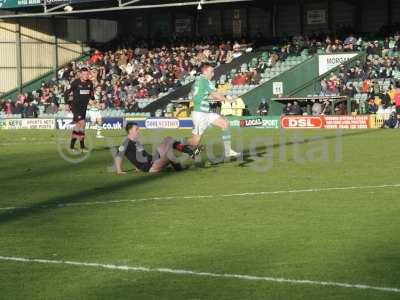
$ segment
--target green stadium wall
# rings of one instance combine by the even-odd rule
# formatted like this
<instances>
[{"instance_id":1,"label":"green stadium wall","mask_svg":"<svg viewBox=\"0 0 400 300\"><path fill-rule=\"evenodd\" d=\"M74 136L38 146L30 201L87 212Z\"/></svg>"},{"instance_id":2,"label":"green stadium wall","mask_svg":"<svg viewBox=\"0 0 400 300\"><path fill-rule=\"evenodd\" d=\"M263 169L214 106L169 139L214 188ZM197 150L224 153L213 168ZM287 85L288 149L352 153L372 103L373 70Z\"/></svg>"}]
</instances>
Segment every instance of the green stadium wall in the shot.
<instances>
[{"instance_id":1,"label":"green stadium wall","mask_svg":"<svg viewBox=\"0 0 400 300\"><path fill-rule=\"evenodd\" d=\"M319 94L321 91L321 80L325 78L333 72L339 72L340 65L324 74L319 75L319 70L318 55L314 55L313 57L288 70L249 92L242 97L252 115L255 115L262 98L266 98L268 100L275 97L273 94L273 82L283 82L283 94L287 97L307 97L308 95ZM285 104L278 101L269 101L270 109L270 115L275 116L281 115ZM352 66L358 62L364 62L366 59L366 52L362 52L344 63L342 65Z\"/></svg>"},{"instance_id":2,"label":"green stadium wall","mask_svg":"<svg viewBox=\"0 0 400 300\"><path fill-rule=\"evenodd\" d=\"M307 83L318 77L318 56L314 56L297 65L285 72L273 78L265 83L242 96L243 99L252 115L256 114L258 107L264 97L268 100L274 97L273 92L273 82L283 82L283 92L286 96L290 94L301 86L303 86ZM270 115L281 115L282 109L282 104L275 102L270 102Z\"/></svg>"}]
</instances>

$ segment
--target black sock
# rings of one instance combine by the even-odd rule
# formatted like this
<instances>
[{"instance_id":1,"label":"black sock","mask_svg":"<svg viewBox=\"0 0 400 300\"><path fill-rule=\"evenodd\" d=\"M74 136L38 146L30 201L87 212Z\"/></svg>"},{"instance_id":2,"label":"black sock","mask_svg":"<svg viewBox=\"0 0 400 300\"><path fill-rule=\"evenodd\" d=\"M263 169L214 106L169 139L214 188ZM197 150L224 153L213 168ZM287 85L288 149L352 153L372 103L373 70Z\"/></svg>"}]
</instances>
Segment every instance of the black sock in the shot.
<instances>
[{"instance_id":1,"label":"black sock","mask_svg":"<svg viewBox=\"0 0 400 300\"><path fill-rule=\"evenodd\" d=\"M177 163L171 162L171 165L175 171L182 171L184 170L183 166L179 163Z\"/></svg>"},{"instance_id":2,"label":"black sock","mask_svg":"<svg viewBox=\"0 0 400 300\"><path fill-rule=\"evenodd\" d=\"M189 155L193 155L193 151L190 146L182 144L181 142L175 142L173 145L173 147L174 149L179 151L183 153L185 153Z\"/></svg>"},{"instance_id":3,"label":"black sock","mask_svg":"<svg viewBox=\"0 0 400 300\"><path fill-rule=\"evenodd\" d=\"M70 147L70 149L74 149L75 145L77 139L75 138L71 138Z\"/></svg>"},{"instance_id":4,"label":"black sock","mask_svg":"<svg viewBox=\"0 0 400 300\"><path fill-rule=\"evenodd\" d=\"M81 149L84 149L85 147L84 139L83 139L81 140L80 141L80 145Z\"/></svg>"}]
</instances>

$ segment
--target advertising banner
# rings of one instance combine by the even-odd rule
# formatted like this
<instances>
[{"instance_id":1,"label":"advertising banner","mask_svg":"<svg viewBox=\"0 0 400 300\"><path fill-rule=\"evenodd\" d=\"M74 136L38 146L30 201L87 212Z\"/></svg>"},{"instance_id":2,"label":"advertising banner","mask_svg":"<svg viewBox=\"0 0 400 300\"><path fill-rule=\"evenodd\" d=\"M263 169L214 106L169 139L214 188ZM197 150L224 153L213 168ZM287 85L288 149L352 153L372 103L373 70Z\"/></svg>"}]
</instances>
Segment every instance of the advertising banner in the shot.
<instances>
[{"instance_id":1,"label":"advertising banner","mask_svg":"<svg viewBox=\"0 0 400 300\"><path fill-rule=\"evenodd\" d=\"M32 6L38 6L43 5L43 4L45 0L0 0L0 9L6 9L23 7ZM102 0L47 0L46 4L50 6L51 5L57 5L66 3L71 4L75 4L100 1Z\"/></svg>"},{"instance_id":2,"label":"advertising banner","mask_svg":"<svg viewBox=\"0 0 400 300\"><path fill-rule=\"evenodd\" d=\"M282 128L287 129L310 129L323 128L324 124L324 121L322 117L302 116L285 116L281 118L281 124Z\"/></svg>"},{"instance_id":3,"label":"advertising banner","mask_svg":"<svg viewBox=\"0 0 400 300\"><path fill-rule=\"evenodd\" d=\"M227 117L232 128L243 128L276 129L281 128L288 129L311 129L315 128L336 129L366 129L375 127L371 121L372 116L366 115L358 116L322 116L318 117L310 116L259 116ZM193 124L192 119L188 118L183 119L169 118L157 118L141 119L116 117L103 118L102 128L105 130L122 130L126 122L136 122L141 128L150 129L189 129L193 128ZM0 119L0 129L49 129L72 130L75 124L71 118L46 119L34 118L30 119L14 118L4 119ZM97 126L90 122L86 122L86 129L97 129Z\"/></svg>"},{"instance_id":4,"label":"advertising banner","mask_svg":"<svg viewBox=\"0 0 400 300\"><path fill-rule=\"evenodd\" d=\"M28 6L34 6L41 5L41 1L43 0L0 0L0 9L13 8L23 7Z\"/></svg>"},{"instance_id":5,"label":"advertising banner","mask_svg":"<svg viewBox=\"0 0 400 300\"><path fill-rule=\"evenodd\" d=\"M74 122L73 122L72 118L58 118L60 119L56 119L56 129L65 130L72 130L74 126Z\"/></svg>"},{"instance_id":6,"label":"advertising banner","mask_svg":"<svg viewBox=\"0 0 400 300\"><path fill-rule=\"evenodd\" d=\"M310 25L315 25L326 24L327 20L327 11L324 9L319 9L315 10L308 10L307 13L307 24Z\"/></svg>"},{"instance_id":7,"label":"advertising banner","mask_svg":"<svg viewBox=\"0 0 400 300\"><path fill-rule=\"evenodd\" d=\"M138 124L140 128L149 129L192 129L193 127L193 122L191 118L175 119L177 118L154 118L144 119L130 118L126 118L126 122L129 123L134 122Z\"/></svg>"},{"instance_id":8,"label":"advertising banner","mask_svg":"<svg viewBox=\"0 0 400 300\"><path fill-rule=\"evenodd\" d=\"M282 95L284 94L283 87L283 82L273 82L273 95L277 96Z\"/></svg>"},{"instance_id":9,"label":"advertising banner","mask_svg":"<svg viewBox=\"0 0 400 300\"><path fill-rule=\"evenodd\" d=\"M33 118L31 119L5 119L1 120L0 124L0 128L3 129L54 129L55 127L55 120L53 119L41 119Z\"/></svg>"},{"instance_id":10,"label":"advertising banner","mask_svg":"<svg viewBox=\"0 0 400 300\"><path fill-rule=\"evenodd\" d=\"M230 125L232 128L239 127L243 128L250 127L257 128L272 129L276 129L280 128L280 117L274 116L244 116L242 117L228 117L226 118L230 121Z\"/></svg>"},{"instance_id":11,"label":"advertising banner","mask_svg":"<svg viewBox=\"0 0 400 300\"><path fill-rule=\"evenodd\" d=\"M180 33L191 33L192 31L192 19L189 17L185 18L180 18L175 20L175 32L179 34Z\"/></svg>"},{"instance_id":12,"label":"advertising banner","mask_svg":"<svg viewBox=\"0 0 400 300\"><path fill-rule=\"evenodd\" d=\"M340 65L349 60L357 55L357 53L341 53L339 54L326 54L320 55L318 56L319 62L319 75L322 75Z\"/></svg>"},{"instance_id":13,"label":"advertising banner","mask_svg":"<svg viewBox=\"0 0 400 300\"><path fill-rule=\"evenodd\" d=\"M172 118L150 118L145 121L145 127L148 129L176 129L180 128L180 123L178 119Z\"/></svg>"},{"instance_id":14,"label":"advertising banner","mask_svg":"<svg viewBox=\"0 0 400 300\"><path fill-rule=\"evenodd\" d=\"M124 119L122 118L103 118L102 127L105 130L119 130L123 129L124 123ZM55 120L56 128L62 130L71 130L73 129L75 124L72 119L73 118L60 118ZM86 129L96 129L97 127L92 124L90 123L92 122L86 122Z\"/></svg>"},{"instance_id":15,"label":"advertising banner","mask_svg":"<svg viewBox=\"0 0 400 300\"><path fill-rule=\"evenodd\" d=\"M124 124L124 120L121 116L121 118L103 118L102 128L105 130L119 130L123 129Z\"/></svg>"},{"instance_id":16,"label":"advertising banner","mask_svg":"<svg viewBox=\"0 0 400 300\"><path fill-rule=\"evenodd\" d=\"M192 119L188 118L184 119L179 119L180 125L180 129L192 129L193 127L193 123Z\"/></svg>"},{"instance_id":17,"label":"advertising banner","mask_svg":"<svg viewBox=\"0 0 400 300\"><path fill-rule=\"evenodd\" d=\"M365 129L369 128L369 116L325 116L324 119L324 128L331 129Z\"/></svg>"}]
</instances>

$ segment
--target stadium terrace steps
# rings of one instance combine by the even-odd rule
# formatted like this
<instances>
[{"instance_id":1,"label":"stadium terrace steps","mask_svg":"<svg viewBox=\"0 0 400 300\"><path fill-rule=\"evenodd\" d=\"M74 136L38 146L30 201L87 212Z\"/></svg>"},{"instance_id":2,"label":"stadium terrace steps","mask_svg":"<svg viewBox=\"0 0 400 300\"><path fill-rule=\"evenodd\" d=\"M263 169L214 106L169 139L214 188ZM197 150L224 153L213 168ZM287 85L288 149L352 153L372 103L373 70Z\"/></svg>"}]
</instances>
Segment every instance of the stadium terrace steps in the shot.
<instances>
[{"instance_id":1,"label":"stadium terrace steps","mask_svg":"<svg viewBox=\"0 0 400 300\"><path fill-rule=\"evenodd\" d=\"M164 96L154 101L145 107L142 111L154 114L157 110L165 108L171 101L180 99L181 98L186 98L190 92L193 82L187 84ZM230 63L218 66L215 70L215 81L217 81L224 75L229 73L235 69L240 69L241 66L249 62L254 58L261 54L258 52L253 52L249 53L245 53L241 56L235 59Z\"/></svg>"},{"instance_id":2,"label":"stadium terrace steps","mask_svg":"<svg viewBox=\"0 0 400 300\"><path fill-rule=\"evenodd\" d=\"M311 94L319 94L321 91L321 80L326 79L331 73L335 73L339 70L341 66L345 66L352 67L355 63L365 61L366 59L366 52L360 52L359 54L334 68L321 75L318 75L314 78L307 82L303 85L292 91L287 96L304 97Z\"/></svg>"},{"instance_id":3,"label":"stadium terrace steps","mask_svg":"<svg viewBox=\"0 0 400 300\"><path fill-rule=\"evenodd\" d=\"M321 75L317 74L314 78L306 82L302 85L293 90L286 94L289 97L306 97L311 95L314 96L321 95L321 80L326 79L332 73L338 72L341 66L346 66L351 67L358 62L364 62L367 56L365 52L361 52L354 57L331 70L330 70L325 73ZM366 100L366 95L358 94L355 95L360 98L358 99L355 97L356 102L362 100L362 101ZM384 86L386 82L382 81L382 86ZM278 108L282 110L282 107Z\"/></svg>"},{"instance_id":4,"label":"stadium terrace steps","mask_svg":"<svg viewBox=\"0 0 400 300\"><path fill-rule=\"evenodd\" d=\"M233 98L242 97L248 107L254 115L262 98L270 99L272 96L272 90L273 82L278 81L284 82L284 86L288 86L286 82L294 83L290 86L290 90L295 89L316 76L318 72L318 59L307 55L293 56L289 57L284 61L279 61L273 68L268 68L265 72L261 74L261 81L259 85L232 86L230 90L221 93L235 97ZM261 57L263 52L246 53L229 64L222 65L216 68L215 77L214 81L225 81L228 74L248 67L252 59ZM172 101L187 97L192 85L192 81L182 87L167 95L156 100L143 109L144 112L154 114L157 110L162 109ZM294 76L296 78L290 78Z\"/></svg>"},{"instance_id":5,"label":"stadium terrace steps","mask_svg":"<svg viewBox=\"0 0 400 300\"><path fill-rule=\"evenodd\" d=\"M310 56L290 57L283 63L281 65L268 70L263 76L263 83L242 95L242 98L251 114L256 114L259 105L263 98L268 100L275 97L273 89L276 82L282 83L283 90L283 94L287 95L297 88L314 78L318 75L318 55ZM277 113L272 111L272 115Z\"/></svg>"},{"instance_id":6,"label":"stadium terrace steps","mask_svg":"<svg viewBox=\"0 0 400 300\"><path fill-rule=\"evenodd\" d=\"M291 56L283 60L277 62L274 66L267 68L264 72L260 74L261 78L260 83L258 84L233 85L231 89L224 94L234 97L232 98L244 98L247 94L260 87L272 80L275 82L275 78L280 75L294 68L298 65L302 63L311 58L307 53L303 53L303 55L297 56ZM265 95L261 98L267 98ZM246 68L248 66L243 66Z\"/></svg>"},{"instance_id":7,"label":"stadium terrace steps","mask_svg":"<svg viewBox=\"0 0 400 300\"><path fill-rule=\"evenodd\" d=\"M302 62L281 73L269 79L261 85L251 90L242 96L243 99L251 113L255 115L262 98L270 99L278 96L273 94L273 87L275 82L282 82L283 86L283 95L290 97L305 97L311 94L319 94L321 91L321 85L320 81L328 76L332 72L334 72L340 68L340 65L324 74L319 75L318 62L318 55L311 56ZM275 102L270 103L270 115L281 115L283 107L283 104ZM349 65L353 64L357 61L365 59L365 53L363 52L341 65Z\"/></svg>"}]
</instances>

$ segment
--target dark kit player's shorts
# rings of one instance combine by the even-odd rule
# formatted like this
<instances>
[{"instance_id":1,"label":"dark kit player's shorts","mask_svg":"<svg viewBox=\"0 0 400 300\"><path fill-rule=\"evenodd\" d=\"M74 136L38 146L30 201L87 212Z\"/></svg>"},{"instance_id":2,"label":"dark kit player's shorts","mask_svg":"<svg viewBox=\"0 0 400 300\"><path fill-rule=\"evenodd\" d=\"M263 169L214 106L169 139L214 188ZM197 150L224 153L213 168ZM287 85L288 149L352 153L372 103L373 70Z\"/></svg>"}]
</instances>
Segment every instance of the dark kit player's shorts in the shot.
<instances>
[{"instance_id":1,"label":"dark kit player's shorts","mask_svg":"<svg viewBox=\"0 0 400 300\"><path fill-rule=\"evenodd\" d=\"M74 122L85 121L86 117L86 109L78 108L74 108L72 109L73 115L73 120Z\"/></svg>"}]
</instances>

